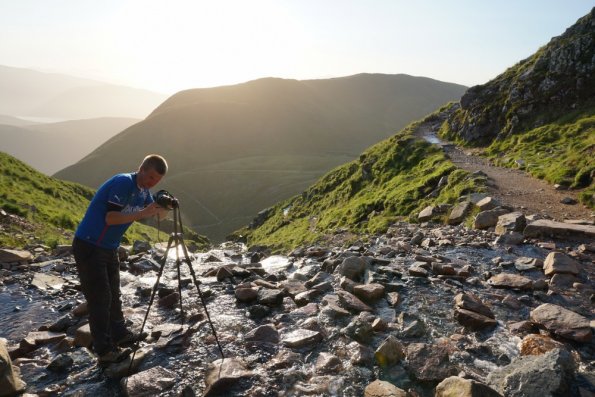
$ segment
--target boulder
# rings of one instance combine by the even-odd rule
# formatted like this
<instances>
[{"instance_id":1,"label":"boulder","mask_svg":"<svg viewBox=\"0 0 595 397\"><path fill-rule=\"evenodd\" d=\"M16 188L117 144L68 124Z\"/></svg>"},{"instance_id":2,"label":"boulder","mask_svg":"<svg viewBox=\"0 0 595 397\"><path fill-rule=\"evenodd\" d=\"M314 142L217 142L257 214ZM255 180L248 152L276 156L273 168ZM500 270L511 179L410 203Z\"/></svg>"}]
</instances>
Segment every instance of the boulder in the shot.
<instances>
[{"instance_id":1,"label":"boulder","mask_svg":"<svg viewBox=\"0 0 595 397\"><path fill-rule=\"evenodd\" d=\"M480 210L481 211L486 211L491 210L501 205L498 201L492 197L489 196L482 199L476 203L476 205Z\"/></svg>"},{"instance_id":2,"label":"boulder","mask_svg":"<svg viewBox=\"0 0 595 397\"><path fill-rule=\"evenodd\" d=\"M344 259L338 269L341 276L344 276L352 280L357 281L363 276L366 269L367 265L366 261L362 258L357 256L353 256Z\"/></svg>"},{"instance_id":3,"label":"boulder","mask_svg":"<svg viewBox=\"0 0 595 397\"><path fill-rule=\"evenodd\" d=\"M567 274L576 275L578 274L579 264L575 260L564 254L559 252L550 252L546 258L543 265L544 272L546 276L551 276L554 274Z\"/></svg>"},{"instance_id":4,"label":"boulder","mask_svg":"<svg viewBox=\"0 0 595 397\"><path fill-rule=\"evenodd\" d=\"M456 225L462 223L469 212L470 212L474 205L471 201L465 201L457 204L452 210L448 218L447 223L450 225Z\"/></svg>"},{"instance_id":5,"label":"boulder","mask_svg":"<svg viewBox=\"0 0 595 397\"><path fill-rule=\"evenodd\" d=\"M547 303L542 305L531 311L530 316L532 321L540 325L553 334L561 337L579 342L589 342L592 338L592 331L588 319L574 312L557 305Z\"/></svg>"},{"instance_id":6,"label":"boulder","mask_svg":"<svg viewBox=\"0 0 595 397\"><path fill-rule=\"evenodd\" d=\"M340 290L336 292L338 297L340 306L346 309L357 313L365 311L370 312L374 310L367 305L354 295L346 291Z\"/></svg>"},{"instance_id":7,"label":"boulder","mask_svg":"<svg viewBox=\"0 0 595 397\"><path fill-rule=\"evenodd\" d=\"M497 325L497 321L494 319L475 312L459 308L456 308L454 312L454 317L460 324L473 331L477 331L485 329L494 327Z\"/></svg>"},{"instance_id":8,"label":"boulder","mask_svg":"<svg viewBox=\"0 0 595 397\"><path fill-rule=\"evenodd\" d=\"M460 293L455 296L455 307L458 308L467 310L481 314L490 318L493 319L496 318L490 308L483 303L478 297L473 294L469 293Z\"/></svg>"},{"instance_id":9,"label":"boulder","mask_svg":"<svg viewBox=\"0 0 595 397\"><path fill-rule=\"evenodd\" d=\"M76 329L74 343L76 346L85 347L89 348L91 345L93 340L90 329L89 325L88 323Z\"/></svg>"},{"instance_id":10,"label":"boulder","mask_svg":"<svg viewBox=\"0 0 595 397\"><path fill-rule=\"evenodd\" d=\"M507 232L523 232L526 225L526 218L522 213L518 212L513 212L499 216L497 224L496 223L495 233L499 235L505 234Z\"/></svg>"},{"instance_id":11,"label":"boulder","mask_svg":"<svg viewBox=\"0 0 595 397\"><path fill-rule=\"evenodd\" d=\"M354 286L353 290L353 294L364 301L370 302L378 300L384 296L385 288L382 284L377 284L371 283L373 284L368 284L358 285Z\"/></svg>"},{"instance_id":12,"label":"boulder","mask_svg":"<svg viewBox=\"0 0 595 397\"><path fill-rule=\"evenodd\" d=\"M282 343L286 346L291 348L295 348L310 347L317 344L324 339L320 332L304 329L298 329L296 330L284 335L282 338Z\"/></svg>"},{"instance_id":13,"label":"boulder","mask_svg":"<svg viewBox=\"0 0 595 397\"><path fill-rule=\"evenodd\" d=\"M448 346L444 345L419 343L412 343L408 345L406 354L409 371L420 381L440 381L445 378L456 374L459 370L449 361Z\"/></svg>"},{"instance_id":14,"label":"boulder","mask_svg":"<svg viewBox=\"0 0 595 397\"><path fill-rule=\"evenodd\" d=\"M0 397L15 396L24 392L26 385L20 378L20 374L17 368L13 367L6 345L5 339L0 338Z\"/></svg>"},{"instance_id":15,"label":"boulder","mask_svg":"<svg viewBox=\"0 0 595 397\"><path fill-rule=\"evenodd\" d=\"M271 324L267 324L258 327L250 331L246 334L244 338L246 342L268 343L277 344L279 341L279 334L275 327Z\"/></svg>"},{"instance_id":16,"label":"boulder","mask_svg":"<svg viewBox=\"0 0 595 397\"><path fill-rule=\"evenodd\" d=\"M228 358L217 360L209 364L205 378L206 389L202 397L219 395L224 393L226 395L233 395L229 389L239 382L243 379L252 377L253 373L247 369L246 365L241 359L235 358Z\"/></svg>"},{"instance_id":17,"label":"boulder","mask_svg":"<svg viewBox=\"0 0 595 397\"><path fill-rule=\"evenodd\" d=\"M538 355L543 354L555 349L559 349L563 350L566 349L565 345L552 339L551 337L545 335L537 334L529 334L524 337L520 343L520 354L524 356L525 355Z\"/></svg>"},{"instance_id":18,"label":"boulder","mask_svg":"<svg viewBox=\"0 0 595 397\"><path fill-rule=\"evenodd\" d=\"M273 289L261 288L257 294L257 300L259 304L271 306L276 306L281 304L283 300L284 292L278 289Z\"/></svg>"},{"instance_id":19,"label":"boulder","mask_svg":"<svg viewBox=\"0 0 595 397\"><path fill-rule=\"evenodd\" d=\"M256 300L258 296L258 289L256 288L249 287L247 288L237 288L235 291L235 296L238 301L244 303L252 302Z\"/></svg>"},{"instance_id":20,"label":"boulder","mask_svg":"<svg viewBox=\"0 0 595 397\"><path fill-rule=\"evenodd\" d=\"M350 353L350 362L355 365L370 367L373 365L374 359L374 351L368 347L356 341L354 341L347 345L347 349Z\"/></svg>"},{"instance_id":21,"label":"boulder","mask_svg":"<svg viewBox=\"0 0 595 397\"><path fill-rule=\"evenodd\" d=\"M407 397L408 393L389 382L380 380L376 380L371 383L367 385L364 391L364 397Z\"/></svg>"},{"instance_id":22,"label":"boulder","mask_svg":"<svg viewBox=\"0 0 595 397\"><path fill-rule=\"evenodd\" d=\"M383 367L392 365L397 363L405 357L405 349L403 345L393 336L389 335L380 345L377 349L374 355L376 360L379 365Z\"/></svg>"},{"instance_id":23,"label":"boulder","mask_svg":"<svg viewBox=\"0 0 595 397\"><path fill-rule=\"evenodd\" d=\"M505 288L525 290L531 290L533 286L533 283L531 279L526 277L514 274L508 273L501 273L491 277L487 282L490 285L496 288Z\"/></svg>"},{"instance_id":24,"label":"boulder","mask_svg":"<svg viewBox=\"0 0 595 397\"><path fill-rule=\"evenodd\" d=\"M336 374L340 372L343 368L341 360L336 356L330 353L325 352L321 352L318 357L315 364L315 372L318 374Z\"/></svg>"},{"instance_id":25,"label":"boulder","mask_svg":"<svg viewBox=\"0 0 595 397\"><path fill-rule=\"evenodd\" d=\"M558 222L543 219L532 222L524 229L523 234L527 237L533 238L538 237L569 238L584 238L592 240L595 238L595 226L591 225L581 225Z\"/></svg>"},{"instance_id":26,"label":"boulder","mask_svg":"<svg viewBox=\"0 0 595 397\"><path fill-rule=\"evenodd\" d=\"M125 394L129 397L138 397L162 395L165 391L175 384L176 380L176 374L160 366L156 366L146 370L122 379L121 386Z\"/></svg>"},{"instance_id":27,"label":"boulder","mask_svg":"<svg viewBox=\"0 0 595 397\"><path fill-rule=\"evenodd\" d=\"M0 249L0 263L26 262L33 260L33 256L31 252L23 250Z\"/></svg>"},{"instance_id":28,"label":"boulder","mask_svg":"<svg viewBox=\"0 0 595 397\"><path fill-rule=\"evenodd\" d=\"M420 222L424 222L428 221L432 219L432 217L436 215L435 207L430 205L430 206L425 207L418 215L418 219Z\"/></svg>"}]
</instances>

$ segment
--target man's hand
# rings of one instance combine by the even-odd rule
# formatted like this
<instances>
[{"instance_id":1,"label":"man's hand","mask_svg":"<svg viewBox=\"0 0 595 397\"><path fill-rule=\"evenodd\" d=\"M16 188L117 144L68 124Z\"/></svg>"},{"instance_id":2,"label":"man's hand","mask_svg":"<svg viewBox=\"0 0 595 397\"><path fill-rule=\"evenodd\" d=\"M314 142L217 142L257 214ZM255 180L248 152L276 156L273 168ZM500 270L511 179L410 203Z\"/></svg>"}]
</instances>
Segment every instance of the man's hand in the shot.
<instances>
[{"instance_id":1,"label":"man's hand","mask_svg":"<svg viewBox=\"0 0 595 397\"><path fill-rule=\"evenodd\" d=\"M169 211L169 209L160 206L155 202L153 202L142 211L147 213L146 217L155 216L160 220L164 219L167 215Z\"/></svg>"}]
</instances>

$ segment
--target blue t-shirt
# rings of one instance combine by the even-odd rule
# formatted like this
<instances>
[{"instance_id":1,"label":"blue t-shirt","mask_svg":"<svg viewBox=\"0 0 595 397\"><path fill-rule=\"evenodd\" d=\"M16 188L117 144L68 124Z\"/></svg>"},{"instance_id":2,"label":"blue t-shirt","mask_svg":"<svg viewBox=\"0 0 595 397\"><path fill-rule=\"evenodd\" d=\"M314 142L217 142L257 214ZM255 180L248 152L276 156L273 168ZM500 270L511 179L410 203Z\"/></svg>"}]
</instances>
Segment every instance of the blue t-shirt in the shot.
<instances>
[{"instance_id":1,"label":"blue t-shirt","mask_svg":"<svg viewBox=\"0 0 595 397\"><path fill-rule=\"evenodd\" d=\"M139 211L154 201L148 189L140 189L136 184L137 173L126 173L116 175L105 182L97 191L75 233L75 237L102 248L115 249L119 246L122 237L131 223L116 225L107 225L105 220L108 211L118 211L124 213L130 213Z\"/></svg>"}]
</instances>

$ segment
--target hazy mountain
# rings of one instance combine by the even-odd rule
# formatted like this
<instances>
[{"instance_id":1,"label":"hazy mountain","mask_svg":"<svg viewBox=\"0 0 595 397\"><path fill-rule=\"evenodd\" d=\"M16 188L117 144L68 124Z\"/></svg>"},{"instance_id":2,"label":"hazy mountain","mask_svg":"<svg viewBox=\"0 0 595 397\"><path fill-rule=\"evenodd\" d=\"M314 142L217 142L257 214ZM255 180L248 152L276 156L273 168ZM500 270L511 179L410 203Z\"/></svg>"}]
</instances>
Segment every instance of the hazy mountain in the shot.
<instances>
[{"instance_id":1,"label":"hazy mountain","mask_svg":"<svg viewBox=\"0 0 595 397\"><path fill-rule=\"evenodd\" d=\"M415 131L427 129L429 125L438 125L444 135L461 143L482 147L484 153L499 165L517 168L521 165L529 173L554 183L561 183L580 190L580 197L585 204L595 208L595 105L593 99L595 95L595 9L565 32L531 56L484 85L470 88L459 102L443 107L420 122L414 122L395 135L369 148L356 160L337 167L299 194L262 211L249 226L235 232L235 236L247 239L249 244L288 248L315 241L330 232L340 230L364 233L384 232L390 224L401 219L414 220L420 209L429 204L455 203L460 196L476 190L485 182L480 175L470 176L455 167L440 148L415 137ZM441 189L437 189L438 182L446 175L448 183Z\"/></svg>"},{"instance_id":2,"label":"hazy mountain","mask_svg":"<svg viewBox=\"0 0 595 397\"><path fill-rule=\"evenodd\" d=\"M411 121L421 117L442 104L460 98L466 87L421 77L401 75L361 74L342 78L303 81L268 78L231 86L183 91L169 98L145 120L118 134L78 163L59 172L55 176L96 187L113 173L135 169L144 155L153 152L161 153L170 161L171 171L162 185L180 197L183 211L199 231L217 239L245 223L259 210L301 191L330 169L354 158L366 147L390 135Z\"/></svg>"},{"instance_id":3,"label":"hazy mountain","mask_svg":"<svg viewBox=\"0 0 595 397\"><path fill-rule=\"evenodd\" d=\"M4 66L0 66L0 114L58 120L106 117L122 117L143 118L165 99L165 95L145 90L103 83L97 81L58 74L39 72L27 69Z\"/></svg>"},{"instance_id":4,"label":"hazy mountain","mask_svg":"<svg viewBox=\"0 0 595 397\"><path fill-rule=\"evenodd\" d=\"M45 174L50 175L63 168L76 162L113 136L139 121L138 119L124 118L100 118L98 119L76 120L57 123L24 125L20 127L0 124L0 150L12 155L32 166Z\"/></svg>"},{"instance_id":5,"label":"hazy mountain","mask_svg":"<svg viewBox=\"0 0 595 397\"><path fill-rule=\"evenodd\" d=\"M36 124L40 124L39 123L32 121L26 120L11 116L5 115L1 115L0 113L0 124L4 125L19 126L28 126Z\"/></svg>"}]
</instances>

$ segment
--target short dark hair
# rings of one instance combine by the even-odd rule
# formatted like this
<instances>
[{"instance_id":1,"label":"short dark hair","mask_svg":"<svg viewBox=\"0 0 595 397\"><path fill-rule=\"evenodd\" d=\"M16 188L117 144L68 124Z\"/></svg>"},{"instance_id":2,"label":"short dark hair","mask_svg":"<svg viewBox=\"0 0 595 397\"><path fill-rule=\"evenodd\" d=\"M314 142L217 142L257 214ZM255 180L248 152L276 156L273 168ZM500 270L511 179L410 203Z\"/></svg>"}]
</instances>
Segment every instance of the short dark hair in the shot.
<instances>
[{"instance_id":1,"label":"short dark hair","mask_svg":"<svg viewBox=\"0 0 595 397\"><path fill-rule=\"evenodd\" d=\"M145 157L141 163L140 168L145 169L150 168L154 170L161 175L165 175L168 169L168 166L165 158L157 154L150 154Z\"/></svg>"}]
</instances>

